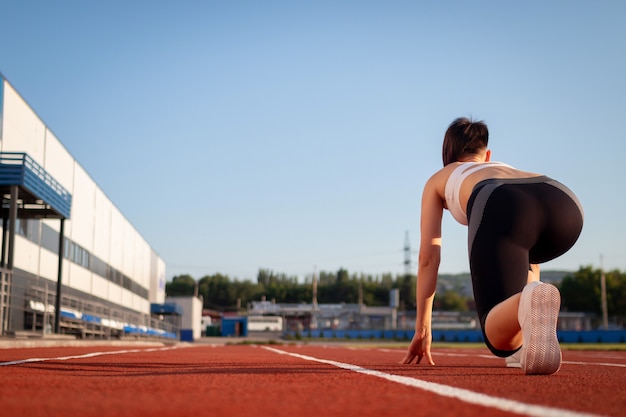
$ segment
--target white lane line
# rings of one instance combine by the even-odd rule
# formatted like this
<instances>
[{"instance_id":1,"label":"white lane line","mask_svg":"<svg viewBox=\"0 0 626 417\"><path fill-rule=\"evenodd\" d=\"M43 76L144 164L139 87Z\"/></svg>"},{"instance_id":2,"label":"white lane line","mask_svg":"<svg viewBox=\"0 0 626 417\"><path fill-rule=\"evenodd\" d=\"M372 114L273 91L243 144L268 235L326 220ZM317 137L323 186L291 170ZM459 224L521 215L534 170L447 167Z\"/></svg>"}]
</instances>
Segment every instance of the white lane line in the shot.
<instances>
[{"instance_id":1,"label":"white lane line","mask_svg":"<svg viewBox=\"0 0 626 417\"><path fill-rule=\"evenodd\" d=\"M415 378L390 374L350 364L293 353L262 345L262 348L278 354L291 356L301 359L330 365L355 372L380 378L412 387L417 388L439 395L482 406L494 408L502 411L515 413L527 416L538 417L600 417L599 415L537 405L527 404L512 400L492 396L442 384L425 381Z\"/></svg>"},{"instance_id":2,"label":"white lane line","mask_svg":"<svg viewBox=\"0 0 626 417\"><path fill-rule=\"evenodd\" d=\"M30 358L19 360L4 362L0 362L0 366L18 365L28 363L50 361L64 361L74 359L81 359L94 357L108 355L126 354L130 353L149 352L164 351L178 348L182 346L172 346L168 347L155 348L141 349L131 349L115 351L101 352L95 352L79 355L44 358Z\"/></svg>"},{"instance_id":3,"label":"white lane line","mask_svg":"<svg viewBox=\"0 0 626 417\"><path fill-rule=\"evenodd\" d=\"M435 356L465 357L478 357L488 359L493 359L497 360L504 361L504 359L493 355L477 354L457 353L433 352L432 355ZM626 368L626 364L603 362L593 362L571 361L562 361L562 364L579 365L596 366L617 367ZM398 350L386 349L382 348L377 350L379 351L387 353L398 353ZM615 356L616 359L620 357ZM608 357L609 359L612 357Z\"/></svg>"},{"instance_id":4,"label":"white lane line","mask_svg":"<svg viewBox=\"0 0 626 417\"><path fill-rule=\"evenodd\" d=\"M597 366L618 367L626 367L626 364L613 363L603 362L593 362L571 361L562 361L562 364L579 365ZM496 359L502 361L505 359L492 355L488 355L478 354L476 355L452 353L433 353L433 355L450 356L475 356L488 359Z\"/></svg>"},{"instance_id":5,"label":"white lane line","mask_svg":"<svg viewBox=\"0 0 626 417\"><path fill-rule=\"evenodd\" d=\"M607 363L595 362L589 362L569 361L562 361L563 364L567 364L582 365L592 366L596 365L598 366L619 367L625 367L626 369L626 364Z\"/></svg>"}]
</instances>

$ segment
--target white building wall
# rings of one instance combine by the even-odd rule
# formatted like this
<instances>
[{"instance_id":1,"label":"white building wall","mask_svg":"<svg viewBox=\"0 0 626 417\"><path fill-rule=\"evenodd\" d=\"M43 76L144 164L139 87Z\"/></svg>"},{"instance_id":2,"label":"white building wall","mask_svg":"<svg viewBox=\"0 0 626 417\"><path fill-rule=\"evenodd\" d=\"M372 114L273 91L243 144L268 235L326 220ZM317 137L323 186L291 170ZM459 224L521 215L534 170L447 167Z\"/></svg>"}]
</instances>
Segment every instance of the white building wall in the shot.
<instances>
[{"instance_id":1,"label":"white building wall","mask_svg":"<svg viewBox=\"0 0 626 417\"><path fill-rule=\"evenodd\" d=\"M92 273L88 270L74 263L69 263L69 276L67 280L61 281L65 284L73 288L84 292L92 295L92 282L91 277Z\"/></svg>"},{"instance_id":2,"label":"white building wall","mask_svg":"<svg viewBox=\"0 0 626 417\"><path fill-rule=\"evenodd\" d=\"M2 134L0 142L0 152L25 152L51 174L72 196L71 218L65 221L65 236L113 268L121 272L144 288L148 290L148 300L79 265L64 259L62 282L71 287L146 314L150 313L150 302L164 302L165 263L108 198L86 171L71 155L61 142L37 115L13 87L5 80L0 77L2 96ZM21 236L16 236L15 258L14 263L15 267L53 281L57 280L58 256ZM59 220L48 219L41 222L58 232L60 228Z\"/></svg>"},{"instance_id":3,"label":"white building wall","mask_svg":"<svg viewBox=\"0 0 626 417\"><path fill-rule=\"evenodd\" d=\"M144 299L135 294L133 294L133 301L132 301L134 309L140 311L146 308L146 306L149 310L149 303Z\"/></svg>"},{"instance_id":4,"label":"white building wall","mask_svg":"<svg viewBox=\"0 0 626 417\"><path fill-rule=\"evenodd\" d=\"M94 254L107 263L111 257L110 255L112 246L111 237L113 233L111 224L112 218L113 205L103 192L98 188L97 188L94 195L95 199L93 237L93 248Z\"/></svg>"},{"instance_id":5,"label":"white building wall","mask_svg":"<svg viewBox=\"0 0 626 417\"><path fill-rule=\"evenodd\" d=\"M56 253L52 253L46 249L40 248L40 254L39 275L42 277L56 282L58 275L58 257ZM62 268L62 281L66 286L68 282L70 261L64 258ZM60 232L60 221L57 219L43 219L41 223L46 225L57 232ZM65 234L67 235L67 224Z\"/></svg>"},{"instance_id":6,"label":"white building wall","mask_svg":"<svg viewBox=\"0 0 626 417\"><path fill-rule=\"evenodd\" d=\"M134 264L137 259L136 248L135 242L138 236L136 231L128 224L124 224L124 239L122 243L122 249L123 247L122 255L123 253L122 262L122 271L125 275L130 276L134 276Z\"/></svg>"},{"instance_id":7,"label":"white building wall","mask_svg":"<svg viewBox=\"0 0 626 417\"><path fill-rule=\"evenodd\" d=\"M44 151L45 125L30 108L20 95L5 81L4 86L3 131L2 144L1 148L2 152L26 152L34 159L39 162L43 161Z\"/></svg>"},{"instance_id":8,"label":"white building wall","mask_svg":"<svg viewBox=\"0 0 626 417\"><path fill-rule=\"evenodd\" d=\"M144 288L149 289L150 259L149 252L150 248L144 244L143 240L139 234L136 234L135 242L135 261L133 264L134 269L130 275L135 277L137 282Z\"/></svg>"},{"instance_id":9,"label":"white building wall","mask_svg":"<svg viewBox=\"0 0 626 417\"><path fill-rule=\"evenodd\" d=\"M128 308L133 309L133 293L132 293L128 290L124 288L121 289L122 294L122 298L121 303L123 306Z\"/></svg>"},{"instance_id":10,"label":"white building wall","mask_svg":"<svg viewBox=\"0 0 626 417\"><path fill-rule=\"evenodd\" d=\"M97 296L103 299L108 299L109 295L109 286L110 282L104 278L101 277L96 274L92 274L92 293Z\"/></svg>"},{"instance_id":11,"label":"white building wall","mask_svg":"<svg viewBox=\"0 0 626 417\"><path fill-rule=\"evenodd\" d=\"M60 230L60 223L58 219L43 219L41 220L42 224L45 224L52 229L57 232L61 231Z\"/></svg>"},{"instance_id":12,"label":"white building wall","mask_svg":"<svg viewBox=\"0 0 626 417\"><path fill-rule=\"evenodd\" d=\"M76 164L74 170L74 185L73 189L77 191L73 194L72 205L71 218L65 222L66 231L66 235L74 242L93 254L93 247L95 226L95 195L96 185L80 165Z\"/></svg>"},{"instance_id":13,"label":"white building wall","mask_svg":"<svg viewBox=\"0 0 626 417\"><path fill-rule=\"evenodd\" d=\"M151 279L149 287L149 298L150 302L160 304L164 303L165 299L166 268L163 260L158 257L155 253L151 251L150 255L151 261L151 269L157 271L157 279Z\"/></svg>"},{"instance_id":14,"label":"white building wall","mask_svg":"<svg viewBox=\"0 0 626 417\"><path fill-rule=\"evenodd\" d=\"M109 286L109 301L114 303L117 304L122 305L123 301L122 294L122 287L119 286L112 283Z\"/></svg>"},{"instance_id":15,"label":"white building wall","mask_svg":"<svg viewBox=\"0 0 626 417\"><path fill-rule=\"evenodd\" d=\"M74 184L74 175L75 163L74 159L71 155L51 131L46 128L45 137L45 152L42 167L51 175L69 192L73 194ZM53 222L58 225L58 220Z\"/></svg>"},{"instance_id":16,"label":"white building wall","mask_svg":"<svg viewBox=\"0 0 626 417\"><path fill-rule=\"evenodd\" d=\"M166 266L165 261L159 258L157 261L158 265L158 291L156 296L159 301L155 302L164 302L165 298L166 276Z\"/></svg>"},{"instance_id":17,"label":"white building wall","mask_svg":"<svg viewBox=\"0 0 626 417\"><path fill-rule=\"evenodd\" d=\"M22 236L16 234L15 240L14 261L14 267L32 272L38 271L39 267L39 247Z\"/></svg>"},{"instance_id":18,"label":"white building wall","mask_svg":"<svg viewBox=\"0 0 626 417\"><path fill-rule=\"evenodd\" d=\"M182 308L181 327L180 326L181 333L187 331L191 331L194 340L201 338L202 307L202 301L197 297L166 297L166 303L175 303Z\"/></svg>"},{"instance_id":19,"label":"white building wall","mask_svg":"<svg viewBox=\"0 0 626 417\"><path fill-rule=\"evenodd\" d=\"M111 215L111 226L110 230L111 242L110 255L107 262L114 268L120 271L123 269L123 251L124 249L123 244L125 237L124 219L118 209L112 206Z\"/></svg>"},{"instance_id":20,"label":"white building wall","mask_svg":"<svg viewBox=\"0 0 626 417\"><path fill-rule=\"evenodd\" d=\"M58 256L50 251L40 248L39 276L55 282L57 281L58 273ZM64 264L64 268L66 267Z\"/></svg>"}]
</instances>

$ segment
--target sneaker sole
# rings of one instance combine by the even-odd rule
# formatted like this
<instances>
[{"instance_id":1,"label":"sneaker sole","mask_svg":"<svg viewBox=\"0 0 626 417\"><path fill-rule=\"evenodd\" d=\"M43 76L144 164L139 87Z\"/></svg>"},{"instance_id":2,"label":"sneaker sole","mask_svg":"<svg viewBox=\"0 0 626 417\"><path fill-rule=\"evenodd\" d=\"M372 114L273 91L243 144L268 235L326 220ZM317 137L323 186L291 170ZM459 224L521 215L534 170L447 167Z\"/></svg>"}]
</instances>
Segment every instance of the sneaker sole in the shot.
<instances>
[{"instance_id":1,"label":"sneaker sole","mask_svg":"<svg viewBox=\"0 0 626 417\"><path fill-rule=\"evenodd\" d=\"M530 301L531 305L530 325L526 325L523 331L524 344L526 345L522 366L526 374L550 375L556 373L560 369L562 357L556 332L558 316L560 307L560 294L557 288L548 284L541 284L533 288Z\"/></svg>"},{"instance_id":2,"label":"sneaker sole","mask_svg":"<svg viewBox=\"0 0 626 417\"><path fill-rule=\"evenodd\" d=\"M505 359L505 366L509 368L521 368L521 364L519 356L515 354L506 358Z\"/></svg>"}]
</instances>

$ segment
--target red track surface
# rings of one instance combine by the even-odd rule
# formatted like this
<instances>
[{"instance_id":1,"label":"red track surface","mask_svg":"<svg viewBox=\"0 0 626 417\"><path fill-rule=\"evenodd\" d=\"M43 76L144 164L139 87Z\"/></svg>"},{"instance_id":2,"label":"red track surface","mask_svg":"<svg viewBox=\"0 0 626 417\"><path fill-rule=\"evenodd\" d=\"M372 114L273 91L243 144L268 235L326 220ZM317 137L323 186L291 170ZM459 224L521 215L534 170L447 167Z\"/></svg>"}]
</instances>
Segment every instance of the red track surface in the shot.
<instances>
[{"instance_id":1,"label":"red track surface","mask_svg":"<svg viewBox=\"0 0 626 417\"><path fill-rule=\"evenodd\" d=\"M0 415L5 416L201 416L288 416L292 417L355 416L435 416L439 417L478 416L572 416L597 415L621 417L626 415L626 352L563 351L564 363L559 373L553 376L524 376L519 369L503 367L503 360L492 356L486 349L434 349L435 366L398 364L405 350L395 348L304 345L255 346L247 345L200 345L167 347L99 346L48 348L0 349Z\"/></svg>"}]
</instances>

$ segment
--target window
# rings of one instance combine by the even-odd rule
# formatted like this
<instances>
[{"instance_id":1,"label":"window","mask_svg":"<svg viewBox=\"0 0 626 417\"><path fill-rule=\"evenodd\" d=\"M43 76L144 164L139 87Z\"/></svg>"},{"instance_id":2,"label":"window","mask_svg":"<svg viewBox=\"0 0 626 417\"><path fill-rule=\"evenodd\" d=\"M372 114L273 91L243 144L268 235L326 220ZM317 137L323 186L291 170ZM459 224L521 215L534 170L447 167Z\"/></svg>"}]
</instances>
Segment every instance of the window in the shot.
<instances>
[{"instance_id":1,"label":"window","mask_svg":"<svg viewBox=\"0 0 626 417\"><path fill-rule=\"evenodd\" d=\"M97 257L92 255L90 257L91 261L90 266L91 271L102 277L107 278L108 276L108 265Z\"/></svg>"},{"instance_id":2,"label":"window","mask_svg":"<svg viewBox=\"0 0 626 417\"><path fill-rule=\"evenodd\" d=\"M46 249L58 255L59 249L59 233L46 224L42 224L41 231L41 246Z\"/></svg>"}]
</instances>

